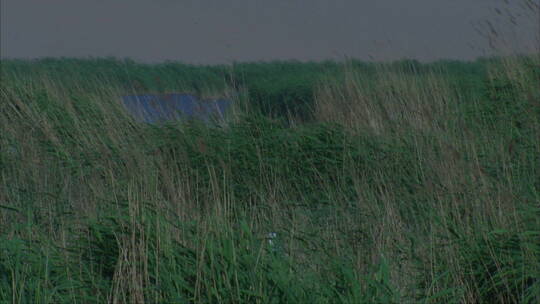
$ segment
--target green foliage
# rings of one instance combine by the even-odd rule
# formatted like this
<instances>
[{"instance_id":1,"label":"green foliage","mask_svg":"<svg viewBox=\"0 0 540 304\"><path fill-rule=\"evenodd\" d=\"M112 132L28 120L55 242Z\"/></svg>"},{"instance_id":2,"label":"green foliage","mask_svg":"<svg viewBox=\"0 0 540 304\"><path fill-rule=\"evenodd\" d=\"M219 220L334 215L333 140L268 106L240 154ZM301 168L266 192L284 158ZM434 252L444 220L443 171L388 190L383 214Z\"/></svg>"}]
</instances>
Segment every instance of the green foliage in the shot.
<instances>
[{"instance_id":1,"label":"green foliage","mask_svg":"<svg viewBox=\"0 0 540 304\"><path fill-rule=\"evenodd\" d=\"M394 181L392 186L401 188L404 192L414 192L420 177L416 175L414 160L406 150L411 150L409 143L387 142L370 136L352 137L339 125L329 124L308 124L292 129L276 121L263 117L249 116L231 125L226 129L212 129L210 133L205 126L197 123L184 125L180 128L174 126L158 127L150 127L145 137L152 139L147 151L159 151L177 162L175 166L184 168L189 167L193 176L200 176L205 183L198 186L200 193L208 193L210 186L210 174L226 177L229 182L235 201L245 202L257 200L275 189L271 184L264 183L263 178L271 175L275 181L289 181L285 184L278 183L293 201L303 202L311 205L332 203L327 189L320 186L324 184L328 187L339 189L340 194L346 201L355 200L355 192L352 179L344 174L352 164L364 171L401 172L388 178ZM375 186L379 183L375 180L371 180ZM215 170L211 173L208 168ZM204 151L200 150L204 144Z\"/></svg>"},{"instance_id":2,"label":"green foliage","mask_svg":"<svg viewBox=\"0 0 540 304\"><path fill-rule=\"evenodd\" d=\"M381 135L351 130L339 121L325 122L314 120L314 89L331 81L360 86L335 62L310 63L288 62L237 64L231 66L193 66L170 62L150 65L112 59L44 59L35 61L3 60L0 115L0 303L92 303L117 302L182 303L537 303L540 295L540 236L538 207L540 183L540 123L537 62L533 60L515 66L521 71L515 74L496 59L484 59L469 63L446 61L426 65L410 59L384 66L351 61L345 68L369 80L371 76L416 77L420 82L435 74L447 81L455 98L433 94L433 103L444 102L450 112L439 114L452 123L428 131L413 129ZM209 126L197 121L153 125L139 124L124 115L117 103L118 94L177 91L212 94L233 88L246 89L253 112L242 113L223 126ZM398 84L388 83L387 102L405 97ZM415 109L413 98L403 101L403 109ZM363 100L368 111L380 101ZM270 246L267 235L274 230L278 235Z\"/></svg>"},{"instance_id":3,"label":"green foliage","mask_svg":"<svg viewBox=\"0 0 540 304\"><path fill-rule=\"evenodd\" d=\"M520 234L510 233L506 231L495 231L478 240L474 247L462 246L464 250L464 269L471 269L465 274L470 276L471 284L476 285L480 292L480 302L486 303L503 302L536 303L540 299L537 295L540 288L540 265L538 260L531 259L528 255L537 256L540 252L540 231L528 231ZM532 250L534 252L526 252Z\"/></svg>"},{"instance_id":4,"label":"green foliage","mask_svg":"<svg viewBox=\"0 0 540 304\"><path fill-rule=\"evenodd\" d=\"M60 250L42 241L33 241L16 238L9 238L2 237L0 240L0 302L3 303L73 303L70 294L73 289L83 287L76 281L74 281L68 268L70 265L65 263L64 256Z\"/></svg>"},{"instance_id":5,"label":"green foliage","mask_svg":"<svg viewBox=\"0 0 540 304\"><path fill-rule=\"evenodd\" d=\"M390 280L389 268L387 263L384 258L379 265L374 265L373 277L361 277L351 269L350 261L335 262L331 271L326 279L326 283L330 290L333 297L341 303L400 303L400 297Z\"/></svg>"},{"instance_id":6,"label":"green foliage","mask_svg":"<svg viewBox=\"0 0 540 304\"><path fill-rule=\"evenodd\" d=\"M511 231L503 229L495 230L485 233L479 232L471 238L460 233L454 229L456 240L459 244L461 258L460 263L465 271L464 275L471 287L478 290L478 302L483 303L537 303L540 299L540 262L537 258L540 253L540 226L536 219L531 222L525 222L525 231ZM528 208L525 218L534 218L540 214L540 207Z\"/></svg>"},{"instance_id":7,"label":"green foliage","mask_svg":"<svg viewBox=\"0 0 540 304\"><path fill-rule=\"evenodd\" d=\"M342 127L322 124L307 125L294 129L290 129L275 121L262 117L251 116L231 125L226 129L214 129L210 132L201 124L192 124L179 129L172 126L161 128L150 128L147 137L153 139L152 147L147 148L151 151L158 150L179 162L178 167L191 167L193 175L204 176L203 180L210 181L208 167L215 168L217 176L225 175L230 182L236 201L249 201L250 197L264 196L269 186L261 182L261 178L270 174L278 181L289 180L286 191L293 197L305 197L305 193L312 193L313 197L308 200L314 203L324 198L324 190L319 185L324 182L338 182L352 153L361 158L360 152L356 152L360 147L350 141ZM201 192L206 192L210 184L202 185ZM199 149L204 142L204 153Z\"/></svg>"}]
</instances>

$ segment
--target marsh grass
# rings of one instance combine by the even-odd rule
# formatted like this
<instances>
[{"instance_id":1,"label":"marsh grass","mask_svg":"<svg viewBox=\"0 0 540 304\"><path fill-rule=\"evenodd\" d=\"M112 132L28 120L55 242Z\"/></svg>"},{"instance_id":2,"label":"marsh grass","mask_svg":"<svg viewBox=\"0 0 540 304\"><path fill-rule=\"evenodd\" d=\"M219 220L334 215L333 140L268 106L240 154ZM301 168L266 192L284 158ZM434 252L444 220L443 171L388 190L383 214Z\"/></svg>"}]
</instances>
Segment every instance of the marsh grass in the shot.
<instances>
[{"instance_id":1,"label":"marsh grass","mask_svg":"<svg viewBox=\"0 0 540 304\"><path fill-rule=\"evenodd\" d=\"M72 62L53 61L44 66L13 62L3 69L0 110L0 303L498 303L537 303L540 299L540 132L539 57L532 56L486 60L476 64L486 73L443 73L440 68L427 69L418 64L363 66L348 63L339 74L330 73L313 82L311 105L304 104L311 116L295 112L275 118L250 99L259 96L294 96L250 83L239 96L234 117L223 126L209 127L195 121L157 126L135 123L120 106L119 97L128 90L161 91L145 88L133 89L133 80L103 75L112 63ZM211 68L176 67L189 70L217 85L205 94L221 92ZM172 76L161 77L161 90L190 90ZM262 71L288 67L260 65ZM270 247L267 236L270 231L277 234ZM467 74L474 86L464 86L463 78ZM256 71L256 67L243 66L243 73ZM130 71L131 78L145 74L140 66L139 74Z\"/></svg>"}]
</instances>

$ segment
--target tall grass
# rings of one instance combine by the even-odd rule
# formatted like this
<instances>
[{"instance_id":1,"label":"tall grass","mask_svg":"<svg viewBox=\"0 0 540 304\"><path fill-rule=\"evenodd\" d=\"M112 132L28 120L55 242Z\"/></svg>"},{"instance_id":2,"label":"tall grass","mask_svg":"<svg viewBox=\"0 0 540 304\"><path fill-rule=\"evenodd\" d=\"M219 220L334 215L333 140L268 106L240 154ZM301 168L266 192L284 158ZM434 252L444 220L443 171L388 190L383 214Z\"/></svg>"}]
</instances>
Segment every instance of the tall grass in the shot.
<instances>
[{"instance_id":1,"label":"tall grass","mask_svg":"<svg viewBox=\"0 0 540 304\"><path fill-rule=\"evenodd\" d=\"M409 257L431 262L420 266L424 296L418 299L426 300L436 296L442 296L435 302L482 303L532 303L538 300L538 219L540 174L539 125L540 111L538 65L538 57L520 58L509 57L487 67L486 86L483 99L462 99L460 92L453 92L439 76L431 75L413 77L381 68L383 78L365 79L348 72L349 82L326 84L318 88L316 96L317 116L322 121L338 123L359 134L368 133L408 144L415 163L409 166L409 172L390 170L378 172L388 188L393 176L406 176L411 186L408 192L401 193L396 187L383 190L385 206L373 218L381 219L370 223L394 237L399 235L397 248L407 248L409 244L416 244ZM393 228L388 228L384 218L392 215ZM524 273L525 268L531 270L529 274ZM514 149L520 144L519 152Z\"/></svg>"},{"instance_id":2,"label":"tall grass","mask_svg":"<svg viewBox=\"0 0 540 304\"><path fill-rule=\"evenodd\" d=\"M257 84L256 76L244 84L247 88L236 116L222 127L210 127L194 121L157 126L136 123L119 104L119 96L134 89L134 81L76 69L72 62L57 61L54 68L10 61L2 71L0 114L0 303L504 303L537 303L540 299L540 131L540 58L521 56L478 61L474 73L453 73L451 63L430 69L416 63L365 67L354 63L310 81L311 100L302 106L308 115L291 113L294 124L262 110L253 99L295 95ZM164 90L196 90L169 77ZM214 73L214 93L233 90L231 83L221 81ZM261 71L288 67L260 65ZM256 71L258 66L245 66L243 72ZM467 87L466 74L475 83ZM178 65L176 73L187 70Z\"/></svg>"}]
</instances>

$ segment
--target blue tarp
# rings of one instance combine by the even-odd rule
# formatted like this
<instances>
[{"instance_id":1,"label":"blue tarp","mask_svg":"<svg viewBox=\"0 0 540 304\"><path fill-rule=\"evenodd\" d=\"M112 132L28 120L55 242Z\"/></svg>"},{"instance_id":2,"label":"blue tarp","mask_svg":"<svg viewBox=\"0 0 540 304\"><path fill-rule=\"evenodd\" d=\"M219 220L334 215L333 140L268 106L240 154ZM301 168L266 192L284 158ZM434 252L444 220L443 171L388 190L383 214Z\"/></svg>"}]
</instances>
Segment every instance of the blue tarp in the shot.
<instances>
[{"instance_id":1,"label":"blue tarp","mask_svg":"<svg viewBox=\"0 0 540 304\"><path fill-rule=\"evenodd\" d=\"M213 119L222 120L226 110L231 104L231 100L222 99L203 100L192 94L178 93L164 94L130 95L122 97L123 104L134 118L140 122L155 123L179 119L194 118L209 122Z\"/></svg>"}]
</instances>

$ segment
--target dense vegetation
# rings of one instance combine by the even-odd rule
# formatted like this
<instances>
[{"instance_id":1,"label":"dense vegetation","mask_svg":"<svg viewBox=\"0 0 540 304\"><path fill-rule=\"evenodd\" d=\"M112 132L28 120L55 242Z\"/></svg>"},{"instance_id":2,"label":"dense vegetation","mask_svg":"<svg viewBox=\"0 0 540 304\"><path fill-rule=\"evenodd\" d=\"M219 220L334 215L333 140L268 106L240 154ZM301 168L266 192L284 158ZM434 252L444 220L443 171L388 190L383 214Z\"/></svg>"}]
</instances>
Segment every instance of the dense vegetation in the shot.
<instances>
[{"instance_id":1,"label":"dense vegetation","mask_svg":"<svg viewBox=\"0 0 540 304\"><path fill-rule=\"evenodd\" d=\"M302 63L298 62L242 63L229 66L192 66L169 62L152 66L116 59L79 59L5 60L1 61L0 114L0 303L460 303L538 303L540 299L540 56L479 59L474 62L442 61L429 64L408 60L384 64L349 62ZM198 122L180 122L159 126L137 123L122 109L118 98L124 94L180 91L232 97L236 105L224 126L211 127Z\"/></svg>"}]
</instances>

